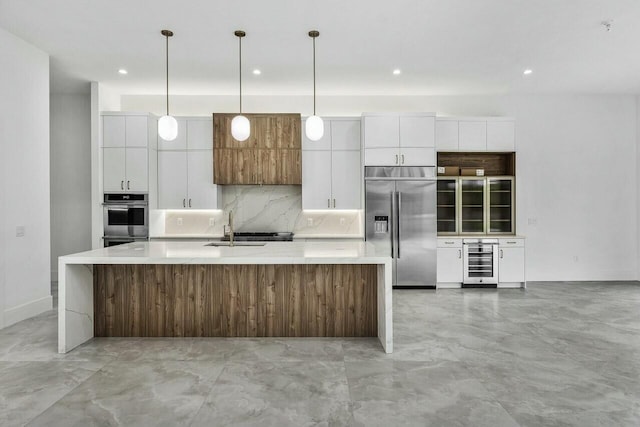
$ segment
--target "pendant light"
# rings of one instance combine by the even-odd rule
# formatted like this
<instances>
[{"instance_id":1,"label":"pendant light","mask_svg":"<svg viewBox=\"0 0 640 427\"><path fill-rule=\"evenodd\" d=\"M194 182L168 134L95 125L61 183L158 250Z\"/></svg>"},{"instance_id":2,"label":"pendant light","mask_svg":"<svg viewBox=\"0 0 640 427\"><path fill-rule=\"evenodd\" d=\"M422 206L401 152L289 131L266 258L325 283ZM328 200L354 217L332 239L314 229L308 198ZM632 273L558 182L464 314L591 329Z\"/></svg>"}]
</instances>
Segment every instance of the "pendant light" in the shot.
<instances>
[{"instance_id":1,"label":"pendant light","mask_svg":"<svg viewBox=\"0 0 640 427\"><path fill-rule=\"evenodd\" d=\"M316 64L315 41L320 34L317 30L311 30L308 34L313 40L313 115L307 118L305 126L305 133L307 138L312 141L318 141L323 137L324 131L324 124L322 118L316 115Z\"/></svg>"},{"instance_id":2,"label":"pendant light","mask_svg":"<svg viewBox=\"0 0 640 427\"><path fill-rule=\"evenodd\" d=\"M231 127L231 131L233 138L241 142L246 140L250 135L250 123L246 116L242 116L242 38L246 36L245 31L237 30L233 34L238 37L239 43L239 109L239 114L232 119Z\"/></svg>"},{"instance_id":3,"label":"pendant light","mask_svg":"<svg viewBox=\"0 0 640 427\"><path fill-rule=\"evenodd\" d=\"M158 134L163 140L172 141L176 139L178 132L178 125L176 119L169 115L169 77L168 54L168 45L169 37L173 37L173 32L169 30L162 30L161 33L166 39L166 114L159 119L158 124Z\"/></svg>"}]
</instances>

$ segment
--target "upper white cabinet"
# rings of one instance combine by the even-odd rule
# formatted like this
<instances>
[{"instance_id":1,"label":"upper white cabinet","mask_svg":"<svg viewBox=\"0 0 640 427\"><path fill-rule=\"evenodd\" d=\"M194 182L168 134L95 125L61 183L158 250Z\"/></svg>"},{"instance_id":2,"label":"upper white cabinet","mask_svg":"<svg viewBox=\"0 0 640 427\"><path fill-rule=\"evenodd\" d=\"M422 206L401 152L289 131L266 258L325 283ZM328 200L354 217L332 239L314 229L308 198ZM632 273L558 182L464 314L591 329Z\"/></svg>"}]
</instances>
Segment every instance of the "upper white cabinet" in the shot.
<instances>
[{"instance_id":1,"label":"upper white cabinet","mask_svg":"<svg viewBox=\"0 0 640 427\"><path fill-rule=\"evenodd\" d=\"M435 142L437 151L462 151L477 152L490 151L511 152L515 151L515 122L512 118L500 117L492 117L488 118L436 118Z\"/></svg>"},{"instance_id":2,"label":"upper white cabinet","mask_svg":"<svg viewBox=\"0 0 640 427\"><path fill-rule=\"evenodd\" d=\"M431 113L383 114L368 113L363 115L363 137L365 153L365 166L435 166L435 114Z\"/></svg>"},{"instance_id":3,"label":"upper white cabinet","mask_svg":"<svg viewBox=\"0 0 640 427\"><path fill-rule=\"evenodd\" d=\"M156 121L146 114L124 113L102 113L102 149L103 171L103 192L149 192L149 147L153 147L154 135L150 130Z\"/></svg>"},{"instance_id":4,"label":"upper white cabinet","mask_svg":"<svg viewBox=\"0 0 640 427\"><path fill-rule=\"evenodd\" d=\"M352 118L324 118L325 132L323 138L318 141L310 141L303 136L302 163L302 209L361 209L361 194L362 176L360 142L361 120ZM304 134L304 122L302 128Z\"/></svg>"},{"instance_id":5,"label":"upper white cabinet","mask_svg":"<svg viewBox=\"0 0 640 427\"><path fill-rule=\"evenodd\" d=\"M180 209L185 208L218 209L219 187L213 183L213 117L177 117L179 127L178 138L173 141L159 141L158 164L158 208L163 209Z\"/></svg>"}]
</instances>

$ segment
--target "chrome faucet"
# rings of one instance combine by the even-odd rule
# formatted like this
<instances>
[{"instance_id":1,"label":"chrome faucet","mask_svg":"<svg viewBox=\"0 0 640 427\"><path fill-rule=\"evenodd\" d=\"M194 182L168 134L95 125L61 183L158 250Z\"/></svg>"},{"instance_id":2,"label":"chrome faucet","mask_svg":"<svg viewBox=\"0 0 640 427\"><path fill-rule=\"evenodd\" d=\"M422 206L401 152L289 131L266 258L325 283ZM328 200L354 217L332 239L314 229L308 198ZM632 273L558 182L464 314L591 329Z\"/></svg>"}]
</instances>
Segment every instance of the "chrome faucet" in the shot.
<instances>
[{"instance_id":1,"label":"chrome faucet","mask_svg":"<svg viewBox=\"0 0 640 427\"><path fill-rule=\"evenodd\" d=\"M229 212L228 224L229 228L229 239L230 243L229 246L232 247L234 246L234 237L233 218L233 212L231 209Z\"/></svg>"}]
</instances>

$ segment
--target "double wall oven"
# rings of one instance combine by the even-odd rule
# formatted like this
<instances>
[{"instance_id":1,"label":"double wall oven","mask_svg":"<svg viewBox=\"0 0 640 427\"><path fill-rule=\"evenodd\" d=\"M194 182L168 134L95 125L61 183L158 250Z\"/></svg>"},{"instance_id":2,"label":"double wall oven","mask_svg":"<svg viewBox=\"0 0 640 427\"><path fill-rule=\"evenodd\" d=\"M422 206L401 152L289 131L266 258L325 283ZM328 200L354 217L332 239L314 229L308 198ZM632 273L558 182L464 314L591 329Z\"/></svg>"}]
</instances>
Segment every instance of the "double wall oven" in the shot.
<instances>
[{"instance_id":1,"label":"double wall oven","mask_svg":"<svg viewBox=\"0 0 640 427\"><path fill-rule=\"evenodd\" d=\"M120 194L104 193L103 209L104 221L104 246L108 247L131 242L148 240L149 234L149 222L148 195L145 193Z\"/></svg>"}]
</instances>

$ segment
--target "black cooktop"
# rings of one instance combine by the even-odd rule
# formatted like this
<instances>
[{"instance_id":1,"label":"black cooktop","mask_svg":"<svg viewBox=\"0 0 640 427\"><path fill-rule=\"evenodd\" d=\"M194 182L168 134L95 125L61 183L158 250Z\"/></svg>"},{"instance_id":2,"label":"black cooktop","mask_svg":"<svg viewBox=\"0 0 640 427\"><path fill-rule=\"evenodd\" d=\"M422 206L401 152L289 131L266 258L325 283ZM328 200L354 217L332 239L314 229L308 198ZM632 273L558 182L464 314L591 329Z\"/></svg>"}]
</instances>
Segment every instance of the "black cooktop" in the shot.
<instances>
[{"instance_id":1,"label":"black cooktop","mask_svg":"<svg viewBox=\"0 0 640 427\"><path fill-rule=\"evenodd\" d=\"M234 241L293 241L293 232L234 232ZM230 241L229 235L224 235L221 240L224 241Z\"/></svg>"}]
</instances>

